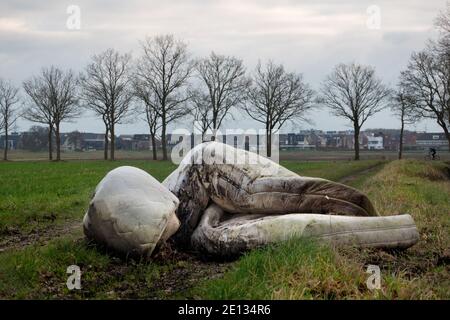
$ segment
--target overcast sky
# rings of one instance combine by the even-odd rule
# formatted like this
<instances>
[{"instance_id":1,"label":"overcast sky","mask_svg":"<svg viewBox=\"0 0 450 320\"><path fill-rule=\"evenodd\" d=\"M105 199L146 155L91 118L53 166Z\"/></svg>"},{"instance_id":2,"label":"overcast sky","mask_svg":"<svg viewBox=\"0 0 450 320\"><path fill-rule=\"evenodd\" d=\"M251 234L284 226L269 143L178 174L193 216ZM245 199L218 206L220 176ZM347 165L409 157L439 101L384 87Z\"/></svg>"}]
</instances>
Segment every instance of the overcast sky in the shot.
<instances>
[{"instance_id":1,"label":"overcast sky","mask_svg":"<svg viewBox=\"0 0 450 320\"><path fill-rule=\"evenodd\" d=\"M325 1L265 0L167 0L163 1L113 0L85 1L38 0L0 0L0 77L10 79L17 85L43 67L52 64L81 71L92 55L111 47L124 52L130 52L135 56L139 55L139 41L147 35L170 33L188 42L192 55L198 57L207 55L210 51L242 58L249 71L253 70L259 58L263 61L270 59L284 64L287 70L303 73L305 79L315 89L319 88L321 82L337 63L353 61L374 66L378 75L388 84L395 86L400 71L404 68L412 51L422 49L427 39L436 35L433 26L433 21L438 12L445 8L445 0L346 1L330 0ZM349 122L331 117L325 108L310 114L313 123L284 128L290 130L315 128L326 130L344 130L349 128ZM62 124L62 131L73 130L103 132L102 122L88 115L81 120ZM367 122L365 128L383 127L388 128L398 128L398 121L387 110ZM81 15L80 30L67 28L67 21L72 15L66 12L71 5L79 6ZM224 123L224 127L260 127L254 121L244 119L244 114L236 113L235 119ZM117 134L147 132L145 123L138 118L134 125L120 125ZM419 130L440 131L438 125L428 120L410 128ZM18 130L27 130L30 122L20 121ZM180 123L179 127L185 126L190 129L187 124Z\"/></svg>"}]
</instances>

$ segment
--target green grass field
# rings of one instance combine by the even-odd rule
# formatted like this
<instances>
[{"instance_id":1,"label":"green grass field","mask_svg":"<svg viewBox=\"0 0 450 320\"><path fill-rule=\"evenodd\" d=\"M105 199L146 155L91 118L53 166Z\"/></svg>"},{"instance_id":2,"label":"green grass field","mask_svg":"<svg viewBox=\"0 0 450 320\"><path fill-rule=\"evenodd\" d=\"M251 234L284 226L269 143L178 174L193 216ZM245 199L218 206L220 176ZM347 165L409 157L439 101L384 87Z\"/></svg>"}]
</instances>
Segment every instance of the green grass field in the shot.
<instances>
[{"instance_id":1,"label":"green grass field","mask_svg":"<svg viewBox=\"0 0 450 320\"><path fill-rule=\"evenodd\" d=\"M189 253L173 252L161 252L151 261L123 260L86 242L81 231L81 220L94 187L108 171L117 166L131 165L144 169L161 181L176 167L172 163L159 161L124 160L115 162L95 161L69 161L57 163L42 162L0 162L0 298L32 298L55 299L78 298L190 298L301 299L398 298L402 299L421 298L450 298L449 269L450 192L449 167L443 163L407 160L387 163L379 160L353 161L323 161L311 162L283 161L283 165L301 175L321 177L350 184L368 193L381 214L412 213L421 233L421 242L404 252L390 252L374 250L339 249L305 240L296 240L251 252L235 262L206 262ZM378 264L382 270L382 290L370 291L365 286L367 264ZM82 289L69 291L66 287L66 267L74 263L82 268Z\"/></svg>"},{"instance_id":2,"label":"green grass field","mask_svg":"<svg viewBox=\"0 0 450 320\"><path fill-rule=\"evenodd\" d=\"M83 212L96 185L104 176L107 172L118 166L129 165L135 166L147 171L158 180L162 180L177 167L171 163L167 162L137 160L125 161L114 162L106 161L37 162L14 162L0 163L0 235L19 232L24 233L32 232L64 221L82 218Z\"/></svg>"}]
</instances>

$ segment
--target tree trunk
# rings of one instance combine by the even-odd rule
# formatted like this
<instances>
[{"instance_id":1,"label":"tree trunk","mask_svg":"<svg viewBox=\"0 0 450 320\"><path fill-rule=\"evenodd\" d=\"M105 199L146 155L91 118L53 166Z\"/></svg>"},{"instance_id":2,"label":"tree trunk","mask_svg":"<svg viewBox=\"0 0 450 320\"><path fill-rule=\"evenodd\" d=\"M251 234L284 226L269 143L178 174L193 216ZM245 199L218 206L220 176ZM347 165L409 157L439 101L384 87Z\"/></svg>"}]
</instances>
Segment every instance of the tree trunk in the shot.
<instances>
[{"instance_id":1,"label":"tree trunk","mask_svg":"<svg viewBox=\"0 0 450 320\"><path fill-rule=\"evenodd\" d=\"M403 143L403 138L404 126L404 122L402 118L401 122L400 139L399 144L399 148L398 159L402 159Z\"/></svg>"},{"instance_id":2,"label":"tree trunk","mask_svg":"<svg viewBox=\"0 0 450 320\"><path fill-rule=\"evenodd\" d=\"M272 137L271 134L272 134L271 130L266 128L266 151L267 157L271 158L271 141Z\"/></svg>"},{"instance_id":3,"label":"tree trunk","mask_svg":"<svg viewBox=\"0 0 450 320\"><path fill-rule=\"evenodd\" d=\"M448 145L449 149L448 151L450 152L450 134L449 129L446 124L443 120L441 122L440 119L438 119L437 123L440 125L443 130L448 141Z\"/></svg>"},{"instance_id":4,"label":"tree trunk","mask_svg":"<svg viewBox=\"0 0 450 320\"><path fill-rule=\"evenodd\" d=\"M51 161L53 160L52 147L52 137L53 129L51 124L49 124L48 142L49 159Z\"/></svg>"},{"instance_id":5,"label":"tree trunk","mask_svg":"<svg viewBox=\"0 0 450 320\"><path fill-rule=\"evenodd\" d=\"M115 159L115 131L114 124L115 123L111 124L110 133L111 133L111 137L110 154L110 160L114 161Z\"/></svg>"},{"instance_id":6,"label":"tree trunk","mask_svg":"<svg viewBox=\"0 0 450 320\"><path fill-rule=\"evenodd\" d=\"M201 137L201 139L202 143L206 141L205 140L206 130L202 130Z\"/></svg>"},{"instance_id":7,"label":"tree trunk","mask_svg":"<svg viewBox=\"0 0 450 320\"><path fill-rule=\"evenodd\" d=\"M354 160L360 160L360 150L359 141L360 127L359 129L356 125L355 127L354 136L354 145L355 153Z\"/></svg>"},{"instance_id":8,"label":"tree trunk","mask_svg":"<svg viewBox=\"0 0 450 320\"><path fill-rule=\"evenodd\" d=\"M448 141L449 153L450 151L450 133L447 127L444 127L444 131L446 135L446 137Z\"/></svg>"},{"instance_id":9,"label":"tree trunk","mask_svg":"<svg viewBox=\"0 0 450 320\"><path fill-rule=\"evenodd\" d=\"M156 139L154 134L151 134L152 146L153 160L157 160L157 156L156 143Z\"/></svg>"},{"instance_id":10,"label":"tree trunk","mask_svg":"<svg viewBox=\"0 0 450 320\"><path fill-rule=\"evenodd\" d=\"M56 126L55 130L56 142L56 150L57 154L56 157L56 161L60 161L61 160L60 153L60 143L61 145L60 136L59 123L57 123Z\"/></svg>"},{"instance_id":11,"label":"tree trunk","mask_svg":"<svg viewBox=\"0 0 450 320\"><path fill-rule=\"evenodd\" d=\"M164 117L162 120L162 133L161 138L162 146L163 156L163 160L168 160L167 149L166 132L166 125Z\"/></svg>"},{"instance_id":12,"label":"tree trunk","mask_svg":"<svg viewBox=\"0 0 450 320\"><path fill-rule=\"evenodd\" d=\"M108 160L108 144L109 146L108 139L108 135L109 131L106 127L104 139L104 160Z\"/></svg>"},{"instance_id":13,"label":"tree trunk","mask_svg":"<svg viewBox=\"0 0 450 320\"><path fill-rule=\"evenodd\" d=\"M7 161L8 157L7 159L8 147L9 147L8 142L8 123L6 120L5 135L5 140L4 153L3 160Z\"/></svg>"},{"instance_id":14,"label":"tree trunk","mask_svg":"<svg viewBox=\"0 0 450 320\"><path fill-rule=\"evenodd\" d=\"M212 132L212 137L211 141L215 141L216 133L218 128L217 127L217 114L215 114L213 115Z\"/></svg>"}]
</instances>

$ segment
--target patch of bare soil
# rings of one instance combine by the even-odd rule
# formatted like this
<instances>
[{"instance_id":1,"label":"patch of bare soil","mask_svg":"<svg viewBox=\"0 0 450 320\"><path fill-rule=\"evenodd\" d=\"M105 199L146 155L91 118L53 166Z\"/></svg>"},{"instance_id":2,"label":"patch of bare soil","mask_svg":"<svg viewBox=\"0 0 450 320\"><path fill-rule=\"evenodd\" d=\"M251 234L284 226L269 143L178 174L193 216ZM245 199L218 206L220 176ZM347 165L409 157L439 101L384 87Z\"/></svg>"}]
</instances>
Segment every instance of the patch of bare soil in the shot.
<instances>
[{"instance_id":1,"label":"patch of bare soil","mask_svg":"<svg viewBox=\"0 0 450 320\"><path fill-rule=\"evenodd\" d=\"M40 244L44 244L53 239L61 236L69 234L77 230L81 230L82 226L82 222L77 220L75 221L71 221L64 224L50 227L42 229L37 229L30 232L24 235L19 229L10 228L3 233L0 242L0 253L8 250L15 249L20 249L26 246L39 243Z\"/></svg>"},{"instance_id":2,"label":"patch of bare soil","mask_svg":"<svg viewBox=\"0 0 450 320\"><path fill-rule=\"evenodd\" d=\"M191 289L199 285L200 281L221 277L225 271L231 267L231 262L204 261L195 252L172 250L170 245L166 245L155 254L150 261L145 262L116 256L112 256L106 270L94 265L79 265L85 274L91 274L83 279L82 289L68 292L58 283L51 283L52 278L48 275L46 287L49 296L56 299L91 298L124 299L197 299ZM81 239L77 241L87 241Z\"/></svg>"},{"instance_id":3,"label":"patch of bare soil","mask_svg":"<svg viewBox=\"0 0 450 320\"><path fill-rule=\"evenodd\" d=\"M174 250L169 259L160 260L159 263L169 266L169 270L160 276L151 286L156 298L175 299L193 299L200 298L194 296L190 290L202 281L211 279L220 278L226 270L230 268L232 262L224 262L210 261L202 259L194 252L182 252Z\"/></svg>"}]
</instances>

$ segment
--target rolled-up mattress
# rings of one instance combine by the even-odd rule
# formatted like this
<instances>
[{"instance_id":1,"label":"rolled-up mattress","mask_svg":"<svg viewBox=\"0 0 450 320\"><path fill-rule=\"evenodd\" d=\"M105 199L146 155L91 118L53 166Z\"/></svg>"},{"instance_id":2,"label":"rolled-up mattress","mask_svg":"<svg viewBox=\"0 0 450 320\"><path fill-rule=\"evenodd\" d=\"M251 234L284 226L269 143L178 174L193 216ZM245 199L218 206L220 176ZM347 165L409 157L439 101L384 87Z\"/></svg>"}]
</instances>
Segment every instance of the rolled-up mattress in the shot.
<instances>
[{"instance_id":1,"label":"rolled-up mattress","mask_svg":"<svg viewBox=\"0 0 450 320\"><path fill-rule=\"evenodd\" d=\"M218 206L213 204L206 210L192 236L191 240L193 247L200 251L217 256L231 256L263 245L280 242L297 237L307 237L325 241L329 241L338 245L355 245L361 247L390 248L407 248L415 244L419 239L419 234L413 219L407 214L392 216L358 217L354 216L344 216L317 214L307 214L261 215L237 214L231 215L226 213Z\"/></svg>"}]
</instances>

